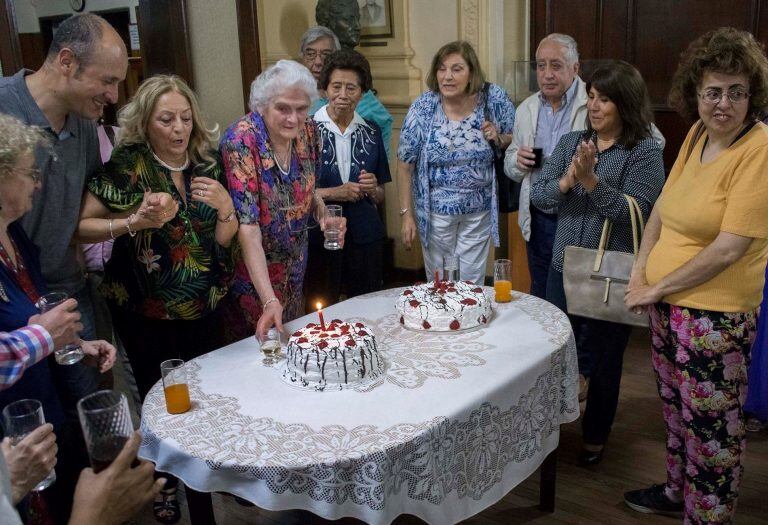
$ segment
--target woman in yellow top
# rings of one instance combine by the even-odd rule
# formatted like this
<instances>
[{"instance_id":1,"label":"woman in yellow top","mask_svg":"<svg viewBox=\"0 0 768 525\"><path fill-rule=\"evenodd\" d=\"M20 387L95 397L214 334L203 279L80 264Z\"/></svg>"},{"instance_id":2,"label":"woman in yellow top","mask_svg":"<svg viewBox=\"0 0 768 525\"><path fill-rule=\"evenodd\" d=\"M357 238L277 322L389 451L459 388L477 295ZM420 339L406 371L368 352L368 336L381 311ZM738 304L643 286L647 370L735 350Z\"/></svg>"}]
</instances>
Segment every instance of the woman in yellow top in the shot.
<instances>
[{"instance_id":1,"label":"woman in yellow top","mask_svg":"<svg viewBox=\"0 0 768 525\"><path fill-rule=\"evenodd\" d=\"M667 483L625 493L625 502L636 511L685 516L685 523L731 523L738 493L745 431L743 410L750 350L756 327L756 310L760 304L768 249L768 185L765 173L768 166L768 127L756 120L768 105L768 63L761 47L748 32L723 27L696 39L682 56L669 98L685 117L701 119L691 128L648 222L626 296L628 308L649 307L654 366L667 430Z\"/></svg>"}]
</instances>

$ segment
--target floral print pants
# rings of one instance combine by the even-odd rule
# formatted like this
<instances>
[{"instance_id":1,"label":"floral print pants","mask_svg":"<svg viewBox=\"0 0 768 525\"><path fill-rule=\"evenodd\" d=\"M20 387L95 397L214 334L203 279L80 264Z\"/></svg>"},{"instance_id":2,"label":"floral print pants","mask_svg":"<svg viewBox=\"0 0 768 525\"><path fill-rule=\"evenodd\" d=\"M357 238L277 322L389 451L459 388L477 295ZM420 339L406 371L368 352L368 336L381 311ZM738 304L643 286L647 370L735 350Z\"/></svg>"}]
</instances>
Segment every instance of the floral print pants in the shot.
<instances>
[{"instance_id":1,"label":"floral print pants","mask_svg":"<svg viewBox=\"0 0 768 525\"><path fill-rule=\"evenodd\" d=\"M731 523L735 509L742 469L741 458L745 448L745 432L743 406L746 397L747 373L751 346L756 333L756 312L738 313L723 313L658 303L650 311L653 362L667 430L667 487L684 495L685 524Z\"/></svg>"}]
</instances>

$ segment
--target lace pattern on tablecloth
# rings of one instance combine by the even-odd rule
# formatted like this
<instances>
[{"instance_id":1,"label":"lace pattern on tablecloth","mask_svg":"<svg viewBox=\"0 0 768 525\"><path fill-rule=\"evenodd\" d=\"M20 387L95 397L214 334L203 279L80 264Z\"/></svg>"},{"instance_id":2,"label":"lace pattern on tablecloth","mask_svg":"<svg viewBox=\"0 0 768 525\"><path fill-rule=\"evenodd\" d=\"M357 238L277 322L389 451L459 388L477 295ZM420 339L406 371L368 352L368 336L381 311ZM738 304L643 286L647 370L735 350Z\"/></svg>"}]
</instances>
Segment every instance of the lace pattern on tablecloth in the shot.
<instances>
[{"instance_id":1,"label":"lace pattern on tablecloth","mask_svg":"<svg viewBox=\"0 0 768 525\"><path fill-rule=\"evenodd\" d=\"M478 500L501 479L506 465L525 461L542 452L542 442L559 428L561 422L574 419L579 407L571 394L575 386L566 373L566 355L576 356L572 337L552 355L550 369L538 377L533 387L508 409L484 403L460 420L441 418L417 424L402 423L387 428L365 425L351 428L335 425L313 428L304 424L288 424L269 418L254 418L241 414L237 399L201 391L199 375L200 365L195 361L188 363L189 384L193 398L201 409L173 416L166 412L162 391L156 384L144 403L142 425L145 447L156 450L161 440L176 442L187 454L204 460L210 470L226 469L248 479L263 480L273 493L305 494L313 500L334 504L350 502L376 511L383 510L386 499L407 491L408 498L438 505L454 491L458 497Z\"/></svg>"}]
</instances>

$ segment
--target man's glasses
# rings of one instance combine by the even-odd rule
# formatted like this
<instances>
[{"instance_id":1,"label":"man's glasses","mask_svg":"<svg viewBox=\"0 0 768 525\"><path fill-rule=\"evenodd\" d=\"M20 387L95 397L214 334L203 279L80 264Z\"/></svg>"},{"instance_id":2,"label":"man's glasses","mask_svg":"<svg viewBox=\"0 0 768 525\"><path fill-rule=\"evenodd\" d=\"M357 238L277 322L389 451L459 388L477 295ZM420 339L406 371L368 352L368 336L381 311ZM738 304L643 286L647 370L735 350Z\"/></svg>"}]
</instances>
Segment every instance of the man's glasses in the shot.
<instances>
[{"instance_id":1,"label":"man's glasses","mask_svg":"<svg viewBox=\"0 0 768 525\"><path fill-rule=\"evenodd\" d=\"M731 89L724 92L720 89L714 88L710 88L698 93L699 96L703 102L712 105L718 104L722 100L723 96L727 96L728 100L733 104L737 104L743 102L749 98L750 94L749 92L743 89Z\"/></svg>"},{"instance_id":2,"label":"man's glasses","mask_svg":"<svg viewBox=\"0 0 768 525\"><path fill-rule=\"evenodd\" d=\"M316 49L308 48L303 51L303 57L309 60L314 60L318 55L325 61L334 51L328 50L318 52Z\"/></svg>"}]
</instances>

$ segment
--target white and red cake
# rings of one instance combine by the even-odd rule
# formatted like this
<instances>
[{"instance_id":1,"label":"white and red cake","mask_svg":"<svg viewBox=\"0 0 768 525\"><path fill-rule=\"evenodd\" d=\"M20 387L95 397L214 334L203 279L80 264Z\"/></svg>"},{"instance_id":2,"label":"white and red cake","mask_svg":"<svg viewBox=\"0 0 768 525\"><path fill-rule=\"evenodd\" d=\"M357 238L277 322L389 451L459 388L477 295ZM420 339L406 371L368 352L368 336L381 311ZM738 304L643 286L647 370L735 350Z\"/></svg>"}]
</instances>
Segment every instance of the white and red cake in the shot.
<instances>
[{"instance_id":1,"label":"white and red cake","mask_svg":"<svg viewBox=\"0 0 768 525\"><path fill-rule=\"evenodd\" d=\"M286 351L287 362L283 375L284 380L295 386L317 391L330 390L339 390L374 379L383 373L384 363L379 354L374 336L371 330L361 322L351 323L334 320L323 331L319 325L312 323L294 332L289 339Z\"/></svg>"},{"instance_id":2,"label":"white and red cake","mask_svg":"<svg viewBox=\"0 0 768 525\"><path fill-rule=\"evenodd\" d=\"M482 287L467 281L435 281L406 288L397 300L396 307L400 315L400 322L407 328L415 330L444 331L455 331L471 329L488 323L491 316L491 304Z\"/></svg>"}]
</instances>

